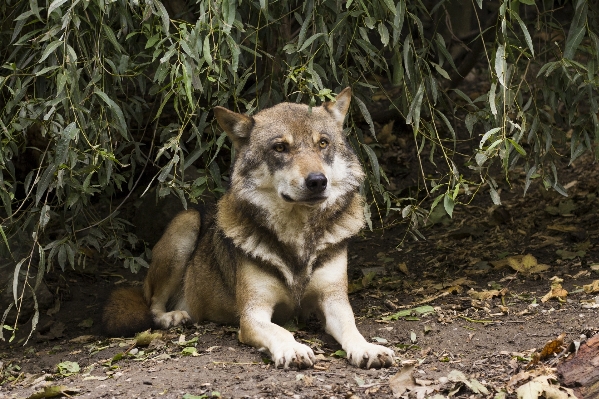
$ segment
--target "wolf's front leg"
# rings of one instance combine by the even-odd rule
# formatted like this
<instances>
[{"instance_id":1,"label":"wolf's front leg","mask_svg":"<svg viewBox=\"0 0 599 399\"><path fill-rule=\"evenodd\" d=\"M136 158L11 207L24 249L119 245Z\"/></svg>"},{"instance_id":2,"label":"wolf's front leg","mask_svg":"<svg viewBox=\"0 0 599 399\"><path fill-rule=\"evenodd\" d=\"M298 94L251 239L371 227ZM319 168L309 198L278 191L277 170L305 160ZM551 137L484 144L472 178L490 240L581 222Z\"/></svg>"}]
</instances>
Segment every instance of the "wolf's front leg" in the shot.
<instances>
[{"instance_id":1,"label":"wolf's front leg","mask_svg":"<svg viewBox=\"0 0 599 399\"><path fill-rule=\"evenodd\" d=\"M392 365L394 360L394 351L386 347L367 342L357 329L355 323L353 312L347 298L344 299L335 295L324 295L322 302L322 309L326 324L326 331L338 341L346 352L349 362L355 366L365 368L375 368L388 367Z\"/></svg>"},{"instance_id":2,"label":"wolf's front leg","mask_svg":"<svg viewBox=\"0 0 599 399\"><path fill-rule=\"evenodd\" d=\"M347 358L352 365L364 368L378 368L391 366L394 361L394 351L383 346L367 342L356 327L354 316L348 297L347 288L347 254L344 249L313 273L309 287L309 293L316 301L319 316L324 320L326 332L335 338L341 345L347 354Z\"/></svg>"},{"instance_id":3,"label":"wolf's front leg","mask_svg":"<svg viewBox=\"0 0 599 399\"><path fill-rule=\"evenodd\" d=\"M238 272L237 293L237 305L240 315L240 323L239 340L244 343L258 348L267 351L276 367L282 367L286 369L292 366L300 368L311 367L315 361L315 357L311 348L297 342L289 331L271 322L275 306L280 305L293 307L289 293L283 282L271 274L265 272L252 262L243 263Z\"/></svg>"}]
</instances>

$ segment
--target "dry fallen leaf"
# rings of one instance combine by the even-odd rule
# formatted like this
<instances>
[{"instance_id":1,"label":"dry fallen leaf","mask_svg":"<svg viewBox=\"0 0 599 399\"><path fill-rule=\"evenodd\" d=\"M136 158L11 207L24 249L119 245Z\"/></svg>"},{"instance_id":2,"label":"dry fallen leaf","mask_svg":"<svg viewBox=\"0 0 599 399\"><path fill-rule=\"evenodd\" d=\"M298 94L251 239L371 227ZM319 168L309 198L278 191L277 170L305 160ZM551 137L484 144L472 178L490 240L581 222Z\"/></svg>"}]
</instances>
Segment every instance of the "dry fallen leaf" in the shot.
<instances>
[{"instance_id":1,"label":"dry fallen leaf","mask_svg":"<svg viewBox=\"0 0 599 399\"><path fill-rule=\"evenodd\" d=\"M536 234L532 236L543 240L543 242L536 244L531 245L531 248L539 249L542 248L549 246L555 246L561 243L562 239L561 237L545 236L546 235Z\"/></svg>"},{"instance_id":2,"label":"dry fallen leaf","mask_svg":"<svg viewBox=\"0 0 599 399\"><path fill-rule=\"evenodd\" d=\"M540 353L535 353L532 357L532 359L525 368L529 369L533 366L539 363L539 361L543 361L549 358L555 354L559 354L563 349L564 339L566 335L565 333L561 333L555 340L548 341L541 351Z\"/></svg>"},{"instance_id":3,"label":"dry fallen leaf","mask_svg":"<svg viewBox=\"0 0 599 399\"><path fill-rule=\"evenodd\" d=\"M572 390L558 385L553 385L548 381L551 379L555 379L550 376L540 376L527 383L519 387L516 392L518 399L538 399L542 394L545 399L577 399Z\"/></svg>"},{"instance_id":4,"label":"dry fallen leaf","mask_svg":"<svg viewBox=\"0 0 599 399\"><path fill-rule=\"evenodd\" d=\"M579 230L578 227L574 226L560 225L555 224L557 225L549 225L548 224L547 229L561 232L573 232Z\"/></svg>"},{"instance_id":5,"label":"dry fallen leaf","mask_svg":"<svg viewBox=\"0 0 599 399\"><path fill-rule=\"evenodd\" d=\"M394 397L401 397L406 391L410 391L410 397L414 397L417 399L423 399L429 397L432 393L441 389L441 385L418 385L415 381L412 375L414 369L414 365L404 365L404 367L397 373L389 379L389 384L393 392ZM425 384L426 384L426 381L420 381Z\"/></svg>"},{"instance_id":6,"label":"dry fallen leaf","mask_svg":"<svg viewBox=\"0 0 599 399\"><path fill-rule=\"evenodd\" d=\"M65 328L65 324L61 322L53 322L50 327L49 331L45 332L42 334L38 333L38 339L43 340L54 340L54 339L63 337L63 333Z\"/></svg>"},{"instance_id":7,"label":"dry fallen leaf","mask_svg":"<svg viewBox=\"0 0 599 399\"><path fill-rule=\"evenodd\" d=\"M568 294L566 290L562 288L561 284L564 280L556 276L555 276L551 278L552 283L551 284L551 288L550 292L545 295L541 300L542 302L546 302L551 299L555 298L563 302L566 298Z\"/></svg>"},{"instance_id":8,"label":"dry fallen leaf","mask_svg":"<svg viewBox=\"0 0 599 399\"><path fill-rule=\"evenodd\" d=\"M439 385L434 385L432 386L418 386L411 390L412 395L415 395L416 399L423 399L427 398L435 399L430 397L430 396L433 392L437 391L442 387Z\"/></svg>"},{"instance_id":9,"label":"dry fallen leaf","mask_svg":"<svg viewBox=\"0 0 599 399\"><path fill-rule=\"evenodd\" d=\"M447 377L450 381L455 382L459 382L467 386L470 390L476 394L481 394L488 395L489 392L488 389L477 380L475 379L468 379L461 371L453 369L455 370L451 370Z\"/></svg>"},{"instance_id":10,"label":"dry fallen leaf","mask_svg":"<svg viewBox=\"0 0 599 399\"><path fill-rule=\"evenodd\" d=\"M445 292L447 292L455 295L460 294L464 291L464 289L463 287L459 285L455 285L455 286L446 287Z\"/></svg>"},{"instance_id":11,"label":"dry fallen leaf","mask_svg":"<svg viewBox=\"0 0 599 399\"><path fill-rule=\"evenodd\" d=\"M596 280L591 283L592 284L584 285L583 284L583 289L585 293L590 294L599 293L599 280Z\"/></svg>"},{"instance_id":12,"label":"dry fallen leaf","mask_svg":"<svg viewBox=\"0 0 599 399\"><path fill-rule=\"evenodd\" d=\"M68 341L72 343L82 344L91 342L95 340L96 340L97 337L93 335L84 335L77 337L70 340Z\"/></svg>"},{"instance_id":13,"label":"dry fallen leaf","mask_svg":"<svg viewBox=\"0 0 599 399\"><path fill-rule=\"evenodd\" d=\"M405 274L405 275L409 275L409 271L405 262L403 262L398 265L399 270Z\"/></svg>"},{"instance_id":14,"label":"dry fallen leaf","mask_svg":"<svg viewBox=\"0 0 599 399\"><path fill-rule=\"evenodd\" d=\"M441 283L431 285L435 289L448 291L452 293L461 293L463 290L463 286L471 287L476 286L476 282L466 277L461 277L453 281L446 283Z\"/></svg>"},{"instance_id":15,"label":"dry fallen leaf","mask_svg":"<svg viewBox=\"0 0 599 399\"><path fill-rule=\"evenodd\" d=\"M503 259L502 259L495 261L490 261L489 263L497 270L510 266L509 265L507 258Z\"/></svg>"},{"instance_id":16,"label":"dry fallen leaf","mask_svg":"<svg viewBox=\"0 0 599 399\"><path fill-rule=\"evenodd\" d=\"M505 288L501 290L493 290L478 292L473 290L467 291L468 295L474 299L479 300L486 300L490 299L494 297L498 297L506 295L508 291L507 288Z\"/></svg>"},{"instance_id":17,"label":"dry fallen leaf","mask_svg":"<svg viewBox=\"0 0 599 399\"><path fill-rule=\"evenodd\" d=\"M507 258L508 265L513 269L519 272L527 274L538 273L549 269L549 266L544 264L539 264L534 256L530 254L522 255L511 256Z\"/></svg>"},{"instance_id":18,"label":"dry fallen leaf","mask_svg":"<svg viewBox=\"0 0 599 399\"><path fill-rule=\"evenodd\" d=\"M565 333L562 333L554 340L547 342L540 354L540 360L544 360L548 358L554 354L561 352L563 348L564 339L566 335Z\"/></svg>"},{"instance_id":19,"label":"dry fallen leaf","mask_svg":"<svg viewBox=\"0 0 599 399\"><path fill-rule=\"evenodd\" d=\"M412 390L417 386L414 381L412 375L414 368L414 364L405 366L393 376L389 380L389 384L392 390L395 397L399 397L404 394L408 390Z\"/></svg>"},{"instance_id":20,"label":"dry fallen leaf","mask_svg":"<svg viewBox=\"0 0 599 399\"><path fill-rule=\"evenodd\" d=\"M385 144L391 144L397 140L397 137L392 133L393 131L393 127L395 120L391 120L389 123L385 124L377 135L377 138L380 143Z\"/></svg>"},{"instance_id":21,"label":"dry fallen leaf","mask_svg":"<svg viewBox=\"0 0 599 399\"><path fill-rule=\"evenodd\" d=\"M522 371L517 374L513 375L508 382L506 386L508 393L513 393L515 387L521 383L522 382L526 381L531 378L531 374L527 371Z\"/></svg>"}]
</instances>

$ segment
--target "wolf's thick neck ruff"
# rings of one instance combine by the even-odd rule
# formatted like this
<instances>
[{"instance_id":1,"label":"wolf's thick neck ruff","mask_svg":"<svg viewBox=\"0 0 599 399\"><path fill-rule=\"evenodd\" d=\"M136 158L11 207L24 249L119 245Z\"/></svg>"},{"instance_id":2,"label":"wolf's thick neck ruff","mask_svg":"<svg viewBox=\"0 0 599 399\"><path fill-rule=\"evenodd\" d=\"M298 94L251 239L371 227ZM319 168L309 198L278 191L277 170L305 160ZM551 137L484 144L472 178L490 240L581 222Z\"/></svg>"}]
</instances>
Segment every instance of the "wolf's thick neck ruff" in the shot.
<instances>
[{"instance_id":1,"label":"wolf's thick neck ruff","mask_svg":"<svg viewBox=\"0 0 599 399\"><path fill-rule=\"evenodd\" d=\"M227 193L218 204L217 219L217 228L249 257L267 263L279 271L289 286L293 285L294 280L305 275L309 276L322 258L327 256L328 252L341 246L361 229L364 223L361 195L352 191L336 201L334 208L323 205L316 207L283 203L275 209L260 207L247 200L241 200L232 193Z\"/></svg>"}]
</instances>

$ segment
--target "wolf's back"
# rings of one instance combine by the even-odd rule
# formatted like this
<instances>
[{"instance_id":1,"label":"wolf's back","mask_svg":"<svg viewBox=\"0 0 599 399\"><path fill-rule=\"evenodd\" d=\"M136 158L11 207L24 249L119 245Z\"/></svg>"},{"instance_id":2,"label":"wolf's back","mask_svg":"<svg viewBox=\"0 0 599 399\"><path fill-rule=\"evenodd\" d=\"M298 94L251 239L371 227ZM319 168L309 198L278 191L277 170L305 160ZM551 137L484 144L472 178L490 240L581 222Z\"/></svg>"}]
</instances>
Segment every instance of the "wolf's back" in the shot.
<instances>
[{"instance_id":1,"label":"wolf's back","mask_svg":"<svg viewBox=\"0 0 599 399\"><path fill-rule=\"evenodd\" d=\"M153 322L149 306L146 302L143 296L143 291L141 287L132 287L128 288L121 288L113 291L104 306L102 318L102 330L105 336L118 337L122 336L127 337L132 336L136 333L153 327Z\"/></svg>"}]
</instances>

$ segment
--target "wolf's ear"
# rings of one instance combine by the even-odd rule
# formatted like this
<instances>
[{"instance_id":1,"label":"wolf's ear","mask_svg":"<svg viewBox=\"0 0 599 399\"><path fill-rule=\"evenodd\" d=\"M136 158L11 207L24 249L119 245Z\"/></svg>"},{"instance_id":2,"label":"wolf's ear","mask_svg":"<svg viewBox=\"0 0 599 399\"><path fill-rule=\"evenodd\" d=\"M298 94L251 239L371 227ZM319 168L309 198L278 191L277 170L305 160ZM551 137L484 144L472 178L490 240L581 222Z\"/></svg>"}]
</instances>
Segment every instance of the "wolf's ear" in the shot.
<instances>
[{"instance_id":1,"label":"wolf's ear","mask_svg":"<svg viewBox=\"0 0 599 399\"><path fill-rule=\"evenodd\" d=\"M249 136L254 124L253 118L245 115L233 112L223 107L218 106L213 109L217 121L220 126L225 132L237 150L243 144Z\"/></svg>"},{"instance_id":2,"label":"wolf's ear","mask_svg":"<svg viewBox=\"0 0 599 399\"><path fill-rule=\"evenodd\" d=\"M323 107L330 112L339 123L343 123L349 107L351 101L352 91L350 87L347 87L338 94L335 102L326 102Z\"/></svg>"}]
</instances>

